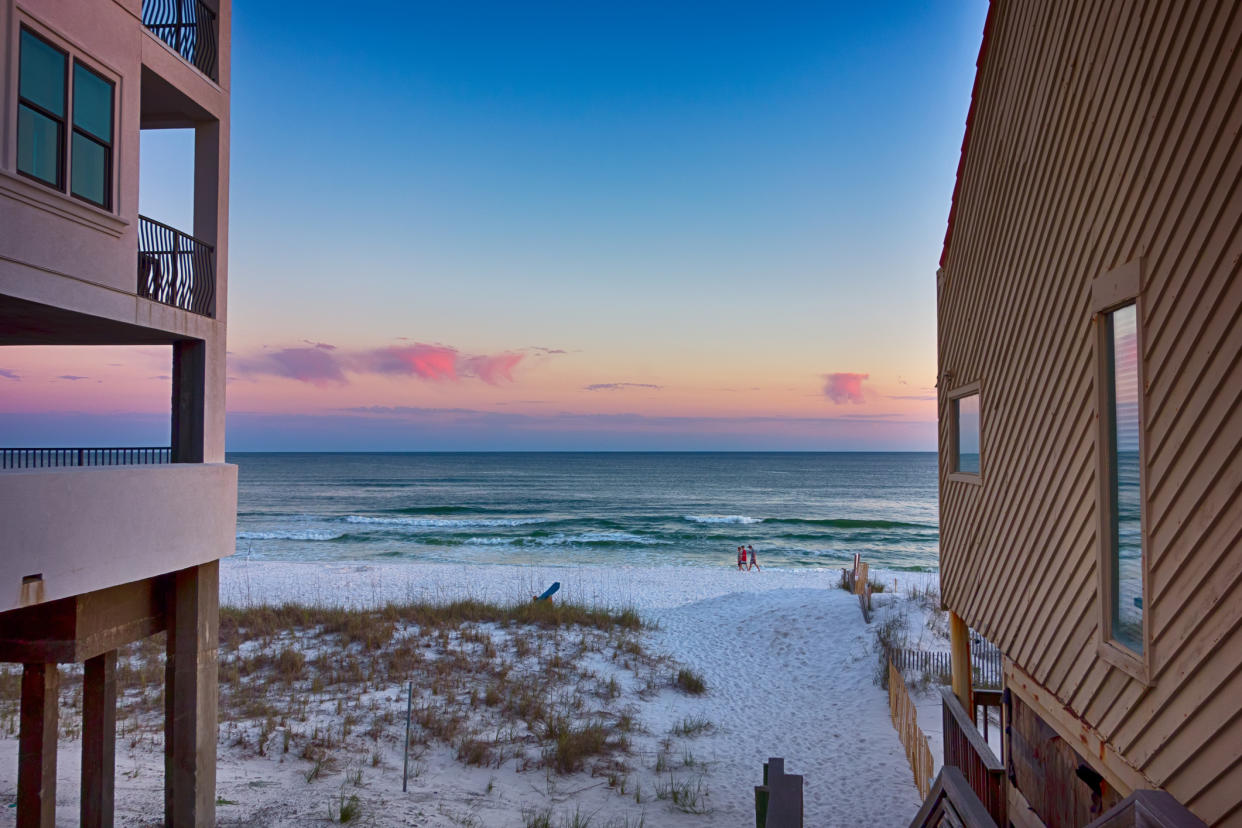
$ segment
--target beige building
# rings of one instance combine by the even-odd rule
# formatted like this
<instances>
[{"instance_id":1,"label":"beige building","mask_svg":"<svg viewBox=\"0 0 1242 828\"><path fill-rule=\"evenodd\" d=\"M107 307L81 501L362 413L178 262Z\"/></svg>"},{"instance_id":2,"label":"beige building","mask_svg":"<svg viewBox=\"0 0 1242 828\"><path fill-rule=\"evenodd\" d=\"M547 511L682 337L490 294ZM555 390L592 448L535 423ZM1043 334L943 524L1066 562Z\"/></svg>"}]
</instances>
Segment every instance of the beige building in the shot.
<instances>
[{"instance_id":1,"label":"beige building","mask_svg":"<svg viewBox=\"0 0 1242 828\"><path fill-rule=\"evenodd\" d=\"M81 823L90 826L112 825L116 648L166 630L166 822L170 825L214 825L218 559L233 552L236 514L236 468L223 463L227 268L230 1L222 0L0 0L0 345L168 345L171 357L170 437L160 448L0 450L0 661L23 663L17 824L51 826L55 821L58 663L85 662ZM141 130L193 129L193 227L172 227L138 213Z\"/></svg>"},{"instance_id":2,"label":"beige building","mask_svg":"<svg viewBox=\"0 0 1242 828\"><path fill-rule=\"evenodd\" d=\"M1242 7L1234 0L1191 2L993 2L986 26L938 281L942 598L955 617L958 676L946 707L946 764L958 766L995 821L1017 825L1083 826L1122 802L1121 824L1177 824L1179 804L1208 825L1242 825L1242 314ZM1003 653L1005 738L999 756L991 756L972 729L966 625L993 641Z\"/></svg>"}]
</instances>

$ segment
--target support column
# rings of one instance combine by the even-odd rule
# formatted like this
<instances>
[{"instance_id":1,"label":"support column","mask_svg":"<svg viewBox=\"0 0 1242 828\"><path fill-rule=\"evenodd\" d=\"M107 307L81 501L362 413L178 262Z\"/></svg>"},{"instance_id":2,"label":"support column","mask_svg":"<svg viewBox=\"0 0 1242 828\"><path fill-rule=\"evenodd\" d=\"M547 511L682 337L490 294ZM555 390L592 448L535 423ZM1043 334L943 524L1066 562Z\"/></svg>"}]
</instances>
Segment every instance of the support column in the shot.
<instances>
[{"instance_id":1,"label":"support column","mask_svg":"<svg viewBox=\"0 0 1242 828\"><path fill-rule=\"evenodd\" d=\"M53 663L24 664L22 681L20 723L17 810L17 828L55 828L55 801L59 674L57 665Z\"/></svg>"},{"instance_id":2,"label":"support column","mask_svg":"<svg viewBox=\"0 0 1242 828\"><path fill-rule=\"evenodd\" d=\"M204 412L206 369L206 344L200 340L190 340L173 343L172 389L172 408L171 461L178 463L201 463L204 459Z\"/></svg>"},{"instance_id":3,"label":"support column","mask_svg":"<svg viewBox=\"0 0 1242 828\"><path fill-rule=\"evenodd\" d=\"M217 721L218 622L218 561L174 573L169 577L165 717L165 823L173 828L215 825L215 788Z\"/></svg>"},{"instance_id":4,"label":"support column","mask_svg":"<svg viewBox=\"0 0 1242 828\"><path fill-rule=\"evenodd\" d=\"M970 648L969 627L963 619L954 612L950 611L951 664L952 682L952 690L969 716L973 714L971 655Z\"/></svg>"},{"instance_id":5,"label":"support column","mask_svg":"<svg viewBox=\"0 0 1242 828\"><path fill-rule=\"evenodd\" d=\"M83 724L81 824L85 828L112 828L114 816L116 689L115 671L117 652L112 650L85 661L83 700Z\"/></svg>"}]
</instances>

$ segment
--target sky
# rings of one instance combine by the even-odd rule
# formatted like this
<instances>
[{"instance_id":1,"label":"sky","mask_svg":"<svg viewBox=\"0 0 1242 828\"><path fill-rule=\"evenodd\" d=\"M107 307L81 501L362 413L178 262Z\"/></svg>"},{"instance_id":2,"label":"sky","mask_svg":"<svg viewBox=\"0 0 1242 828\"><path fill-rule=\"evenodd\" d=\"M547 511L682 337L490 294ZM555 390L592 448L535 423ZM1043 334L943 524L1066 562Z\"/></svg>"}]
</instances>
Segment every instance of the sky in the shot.
<instances>
[{"instance_id":1,"label":"sky","mask_svg":"<svg viewBox=\"0 0 1242 828\"><path fill-rule=\"evenodd\" d=\"M248 0L234 4L229 285L228 445L231 450L935 450L935 278L987 0L877 3L356 3L303 3L295 16L275 0ZM0 422L8 444L159 443L168 440L168 348L7 348L0 355ZM143 134L141 212L175 226L190 228L192 136L162 131Z\"/></svg>"}]
</instances>

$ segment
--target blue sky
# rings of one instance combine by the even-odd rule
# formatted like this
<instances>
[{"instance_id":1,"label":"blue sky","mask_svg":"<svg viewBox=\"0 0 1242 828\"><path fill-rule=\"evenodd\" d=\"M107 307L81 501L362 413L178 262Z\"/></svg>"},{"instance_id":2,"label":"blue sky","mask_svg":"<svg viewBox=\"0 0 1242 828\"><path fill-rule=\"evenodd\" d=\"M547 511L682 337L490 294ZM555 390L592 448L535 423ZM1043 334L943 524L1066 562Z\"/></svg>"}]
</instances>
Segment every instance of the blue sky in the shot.
<instances>
[{"instance_id":1,"label":"blue sky","mask_svg":"<svg viewBox=\"0 0 1242 828\"><path fill-rule=\"evenodd\" d=\"M300 449L349 448L366 410L468 410L477 422L522 422L542 435L536 448L570 447L663 448L701 442L705 422L717 448L935 448L935 274L986 7L985 0L881 4L457 3L288 4L250 1L234 5L230 289L231 448L287 447L295 417ZM143 138L143 213L188 222L183 170L189 144L174 134ZM385 433L388 449L414 448L451 434L465 447L505 447L493 430L476 442L420 416ZM303 371L315 342L333 346L330 381ZM451 350L449 373L423 371L425 348ZM125 411L90 399L90 383L80 383L83 410ZM394 348L409 367L403 374L381 366ZM638 417L612 432L591 417ZM145 413L162 413L167 391L159 388ZM38 394L32 368L23 379L25 395ZM512 447L530 447L528 435L514 432Z\"/></svg>"}]
</instances>

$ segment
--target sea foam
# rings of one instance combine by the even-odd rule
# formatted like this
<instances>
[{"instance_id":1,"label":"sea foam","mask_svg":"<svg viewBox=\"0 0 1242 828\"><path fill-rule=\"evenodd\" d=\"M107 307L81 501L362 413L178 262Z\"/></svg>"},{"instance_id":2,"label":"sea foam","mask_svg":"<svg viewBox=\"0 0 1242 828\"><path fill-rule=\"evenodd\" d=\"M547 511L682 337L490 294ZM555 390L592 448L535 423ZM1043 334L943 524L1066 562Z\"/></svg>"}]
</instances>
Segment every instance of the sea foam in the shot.
<instances>
[{"instance_id":1,"label":"sea foam","mask_svg":"<svg viewBox=\"0 0 1242 828\"><path fill-rule=\"evenodd\" d=\"M764 519L741 515L685 515L684 519L693 523L708 524L735 524L746 525L762 523Z\"/></svg>"},{"instance_id":2,"label":"sea foam","mask_svg":"<svg viewBox=\"0 0 1242 828\"><path fill-rule=\"evenodd\" d=\"M276 531L246 531L238 532L236 536L237 540L289 540L312 541L325 541L334 540L344 537L343 533L338 533L325 530L278 530Z\"/></svg>"},{"instance_id":3,"label":"sea foam","mask_svg":"<svg viewBox=\"0 0 1242 828\"><path fill-rule=\"evenodd\" d=\"M547 522L546 518L471 518L467 519L400 517L380 517L357 515L350 515L343 518L348 523L387 526L400 526L426 528L440 528L513 527Z\"/></svg>"}]
</instances>

